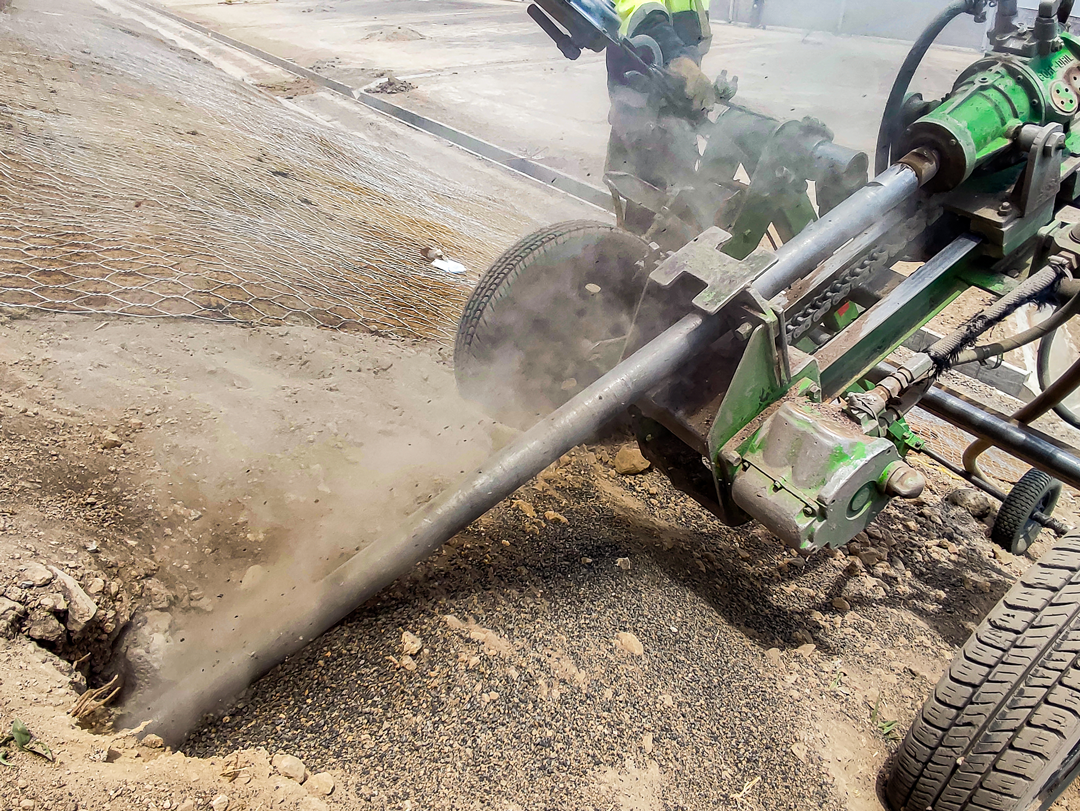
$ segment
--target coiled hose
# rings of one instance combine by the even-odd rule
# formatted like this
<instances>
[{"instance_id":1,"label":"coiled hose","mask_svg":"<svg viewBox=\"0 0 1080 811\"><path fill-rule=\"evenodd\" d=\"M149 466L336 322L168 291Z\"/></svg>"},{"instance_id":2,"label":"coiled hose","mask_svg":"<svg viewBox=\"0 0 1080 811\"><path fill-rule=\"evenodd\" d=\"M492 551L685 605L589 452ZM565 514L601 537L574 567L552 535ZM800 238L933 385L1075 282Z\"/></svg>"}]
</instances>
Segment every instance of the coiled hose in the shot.
<instances>
[{"instance_id":1,"label":"coiled hose","mask_svg":"<svg viewBox=\"0 0 1080 811\"><path fill-rule=\"evenodd\" d=\"M1044 391L1051 387L1054 382L1051 378L1050 365L1052 346L1057 333L1056 329L1041 338L1037 359L1037 375L1040 389ZM1062 401L1053 406L1053 411L1066 423L1080 430L1080 417Z\"/></svg>"},{"instance_id":2,"label":"coiled hose","mask_svg":"<svg viewBox=\"0 0 1080 811\"><path fill-rule=\"evenodd\" d=\"M902 108L913 78L931 46L951 21L970 9L970 4L964 0L956 0L935 17L912 46L895 80L886 103L879 129L875 162L875 175L881 174L889 167L891 160L891 151L900 134Z\"/></svg>"}]
</instances>

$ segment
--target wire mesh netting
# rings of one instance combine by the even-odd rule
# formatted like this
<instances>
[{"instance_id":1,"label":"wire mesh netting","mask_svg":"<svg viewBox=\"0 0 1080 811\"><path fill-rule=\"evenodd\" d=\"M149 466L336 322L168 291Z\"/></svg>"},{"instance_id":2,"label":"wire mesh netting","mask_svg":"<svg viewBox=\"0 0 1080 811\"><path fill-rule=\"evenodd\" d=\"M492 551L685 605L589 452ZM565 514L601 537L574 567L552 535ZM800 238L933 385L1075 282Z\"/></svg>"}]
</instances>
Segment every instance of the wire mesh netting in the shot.
<instances>
[{"instance_id":1,"label":"wire mesh netting","mask_svg":"<svg viewBox=\"0 0 1080 811\"><path fill-rule=\"evenodd\" d=\"M486 198L389 146L337 131L230 78L194 56L106 20L88 6L85 15L33 22L0 15L0 306L63 312L121 314L146 317L184 317L263 324L304 323L335 328L363 328L416 337L448 337L468 289L468 279L448 276L425 262L420 250L433 246L477 273L530 225L498 201Z\"/></svg>"}]
</instances>

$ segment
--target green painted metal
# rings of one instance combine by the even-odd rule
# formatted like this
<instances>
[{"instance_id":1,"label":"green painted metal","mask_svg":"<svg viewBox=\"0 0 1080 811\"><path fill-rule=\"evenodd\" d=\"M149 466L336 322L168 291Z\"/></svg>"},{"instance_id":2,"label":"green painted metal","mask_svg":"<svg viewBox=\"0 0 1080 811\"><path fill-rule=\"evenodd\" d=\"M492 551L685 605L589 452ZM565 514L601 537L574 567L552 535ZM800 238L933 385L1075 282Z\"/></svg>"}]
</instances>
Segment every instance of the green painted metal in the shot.
<instances>
[{"instance_id":1,"label":"green painted metal","mask_svg":"<svg viewBox=\"0 0 1080 811\"><path fill-rule=\"evenodd\" d=\"M948 98L912 125L903 135L900 146L901 154L916 146L930 146L941 155L942 172L932 183L941 188L954 188L966 180L977 167L1013 147L1017 128L1025 124L1043 125L1056 122L1067 126L1080 110L1080 99L1073 85L1080 61L1080 42L1068 35L1062 35L1063 47L1053 53L1024 60L994 55L975 63L961 75ZM1073 145L1080 145L1074 133Z\"/></svg>"},{"instance_id":2,"label":"green painted metal","mask_svg":"<svg viewBox=\"0 0 1080 811\"><path fill-rule=\"evenodd\" d=\"M959 276L966 263L960 263L937 279L923 294L896 307L878 328L864 334L854 333L855 338L849 341L843 355L821 368L821 385L824 398L836 397L849 389L854 382L863 378L867 372L898 349L910 337L933 319L969 287ZM857 322L848 330L859 330Z\"/></svg>"}]
</instances>

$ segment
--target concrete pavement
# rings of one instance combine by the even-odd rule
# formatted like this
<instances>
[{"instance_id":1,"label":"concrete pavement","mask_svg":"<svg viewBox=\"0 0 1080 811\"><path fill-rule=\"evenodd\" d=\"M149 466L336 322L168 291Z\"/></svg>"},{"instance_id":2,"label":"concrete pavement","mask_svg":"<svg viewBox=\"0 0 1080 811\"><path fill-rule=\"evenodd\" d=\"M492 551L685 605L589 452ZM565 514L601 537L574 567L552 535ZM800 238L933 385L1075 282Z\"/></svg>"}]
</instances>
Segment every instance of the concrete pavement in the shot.
<instances>
[{"instance_id":1,"label":"concrete pavement","mask_svg":"<svg viewBox=\"0 0 1080 811\"><path fill-rule=\"evenodd\" d=\"M607 133L607 95L602 55L586 53L576 62L567 61L527 16L524 3L493 0L253 0L249 2L208 2L204 0L158 0L171 10L255 46L355 86L367 84L387 70L414 83L417 89L393 96L395 102L599 186ZM714 25L714 46L704 65L712 75L724 69L740 76L740 102L783 118L815 115L835 130L839 143L871 151L885 97L909 45L898 41L786 30L760 31L720 22ZM914 87L929 95L946 91L958 73L978 56L974 51L940 47L932 51Z\"/></svg>"}]
</instances>

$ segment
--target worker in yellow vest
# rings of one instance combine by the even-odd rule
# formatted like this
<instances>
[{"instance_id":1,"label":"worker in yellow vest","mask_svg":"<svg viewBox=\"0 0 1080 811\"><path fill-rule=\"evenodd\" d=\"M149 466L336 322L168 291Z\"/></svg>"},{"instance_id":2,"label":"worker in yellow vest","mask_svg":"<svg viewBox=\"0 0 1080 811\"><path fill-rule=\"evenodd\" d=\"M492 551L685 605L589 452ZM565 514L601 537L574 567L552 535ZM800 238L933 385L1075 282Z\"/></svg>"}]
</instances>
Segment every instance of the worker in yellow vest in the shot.
<instances>
[{"instance_id":1,"label":"worker in yellow vest","mask_svg":"<svg viewBox=\"0 0 1080 811\"><path fill-rule=\"evenodd\" d=\"M607 53L608 81L611 103L609 122L612 126L605 171L632 174L661 190L692 181L698 159L696 125L669 108L664 99L635 82L634 65L618 49L609 48ZM691 110L706 111L718 100L716 86L701 70L700 62L712 42L707 0L614 0L623 34L646 61L666 68L680 93L685 94ZM630 205L626 212L626 225L633 230L645 230L653 218L650 213Z\"/></svg>"},{"instance_id":2,"label":"worker in yellow vest","mask_svg":"<svg viewBox=\"0 0 1080 811\"><path fill-rule=\"evenodd\" d=\"M705 109L715 101L714 85L701 70L700 64L711 43L711 31L708 12L709 0L616 0L615 5L621 24L621 34L636 43L647 37L659 46L659 57L670 72L684 81L687 97ZM609 50L609 72L616 81L622 67L619 63L618 55Z\"/></svg>"}]
</instances>

